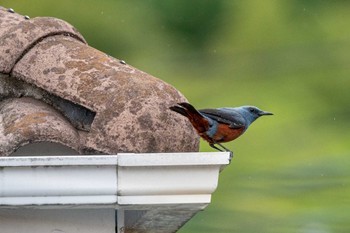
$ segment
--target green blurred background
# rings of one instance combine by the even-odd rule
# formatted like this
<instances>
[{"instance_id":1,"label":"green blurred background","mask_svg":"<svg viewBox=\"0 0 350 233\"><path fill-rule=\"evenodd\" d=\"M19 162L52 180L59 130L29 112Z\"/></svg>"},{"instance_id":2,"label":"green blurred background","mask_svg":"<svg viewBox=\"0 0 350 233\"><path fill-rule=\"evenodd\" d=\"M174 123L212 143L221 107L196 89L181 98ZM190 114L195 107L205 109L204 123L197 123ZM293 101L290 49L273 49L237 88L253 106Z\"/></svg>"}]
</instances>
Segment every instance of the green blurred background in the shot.
<instances>
[{"instance_id":1,"label":"green blurred background","mask_svg":"<svg viewBox=\"0 0 350 233\"><path fill-rule=\"evenodd\" d=\"M265 110L274 112L275 116L259 119L243 137L226 145L234 151L235 156L232 162L221 174L218 188L209 207L197 215L178 232L183 233L236 232L253 233L260 232L273 233L288 232L307 233L350 232L350 102L350 1L314 0L190 0L133 0L127 1L65 0L55 1L1 0L1 6L14 8L20 14L32 16L51 16L63 19L75 26L84 36L90 45L128 63L173 85L185 95L192 104L199 108L251 105L255 105ZM201 141L201 151L214 151L206 143Z\"/></svg>"}]
</instances>

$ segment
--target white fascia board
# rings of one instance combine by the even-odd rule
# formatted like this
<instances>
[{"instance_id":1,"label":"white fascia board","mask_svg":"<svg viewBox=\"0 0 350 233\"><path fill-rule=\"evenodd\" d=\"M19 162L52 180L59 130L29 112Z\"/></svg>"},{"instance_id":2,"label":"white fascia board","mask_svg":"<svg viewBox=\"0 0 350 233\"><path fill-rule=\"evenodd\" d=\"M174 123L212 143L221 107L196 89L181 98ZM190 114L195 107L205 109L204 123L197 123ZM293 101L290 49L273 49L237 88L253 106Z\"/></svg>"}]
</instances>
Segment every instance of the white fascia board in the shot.
<instances>
[{"instance_id":1,"label":"white fascia board","mask_svg":"<svg viewBox=\"0 0 350 233\"><path fill-rule=\"evenodd\" d=\"M209 203L211 195L217 187L219 172L221 168L229 163L229 153L222 152L218 153L167 153L133 154L104 155L88 156L60 156L0 157L0 206L29 206L82 205L115 206L120 205L127 206L135 205Z\"/></svg>"}]
</instances>

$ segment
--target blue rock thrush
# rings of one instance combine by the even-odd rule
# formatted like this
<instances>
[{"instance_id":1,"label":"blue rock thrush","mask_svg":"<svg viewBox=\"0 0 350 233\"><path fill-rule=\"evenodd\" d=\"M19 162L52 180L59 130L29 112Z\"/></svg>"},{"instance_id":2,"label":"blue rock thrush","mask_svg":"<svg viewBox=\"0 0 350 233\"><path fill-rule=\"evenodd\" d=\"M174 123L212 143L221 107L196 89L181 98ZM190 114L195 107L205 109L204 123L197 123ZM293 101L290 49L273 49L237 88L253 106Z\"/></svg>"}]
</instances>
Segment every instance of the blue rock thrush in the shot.
<instances>
[{"instance_id":1,"label":"blue rock thrush","mask_svg":"<svg viewBox=\"0 0 350 233\"><path fill-rule=\"evenodd\" d=\"M170 107L170 109L188 118L191 123L201 137L208 142L210 146L220 151L229 151L233 153L221 144L222 143L231 141L242 135L255 120L261 116L268 115L273 115L273 113L263 111L254 106L244 106L232 108L203 109L197 111L191 104L183 102L185 103L178 103L178 105ZM216 146L217 144L221 149Z\"/></svg>"}]
</instances>

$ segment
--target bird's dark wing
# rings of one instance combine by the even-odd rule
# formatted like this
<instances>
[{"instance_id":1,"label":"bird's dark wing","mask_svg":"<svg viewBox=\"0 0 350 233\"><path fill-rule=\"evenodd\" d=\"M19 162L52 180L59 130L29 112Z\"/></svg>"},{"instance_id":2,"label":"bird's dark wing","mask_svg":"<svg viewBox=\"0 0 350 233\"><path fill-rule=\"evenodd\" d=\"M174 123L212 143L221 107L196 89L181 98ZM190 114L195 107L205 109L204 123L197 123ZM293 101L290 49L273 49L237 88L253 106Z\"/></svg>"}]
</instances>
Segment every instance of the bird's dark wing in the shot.
<instances>
[{"instance_id":1,"label":"bird's dark wing","mask_svg":"<svg viewBox=\"0 0 350 233\"><path fill-rule=\"evenodd\" d=\"M227 124L230 125L230 128L240 128L245 127L245 119L237 112L233 110L215 109L202 109L198 111L205 116L221 123Z\"/></svg>"}]
</instances>

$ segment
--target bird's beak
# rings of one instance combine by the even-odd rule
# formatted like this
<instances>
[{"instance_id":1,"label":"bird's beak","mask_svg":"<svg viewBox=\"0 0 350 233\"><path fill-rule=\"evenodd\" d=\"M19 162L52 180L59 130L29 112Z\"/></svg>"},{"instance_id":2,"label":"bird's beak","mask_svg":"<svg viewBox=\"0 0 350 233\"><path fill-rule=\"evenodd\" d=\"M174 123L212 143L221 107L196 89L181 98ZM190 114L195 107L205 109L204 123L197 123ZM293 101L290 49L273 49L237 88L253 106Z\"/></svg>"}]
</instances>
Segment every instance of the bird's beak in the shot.
<instances>
[{"instance_id":1,"label":"bird's beak","mask_svg":"<svg viewBox=\"0 0 350 233\"><path fill-rule=\"evenodd\" d=\"M262 111L258 114L261 116L266 115L275 115L271 112L269 112Z\"/></svg>"}]
</instances>

